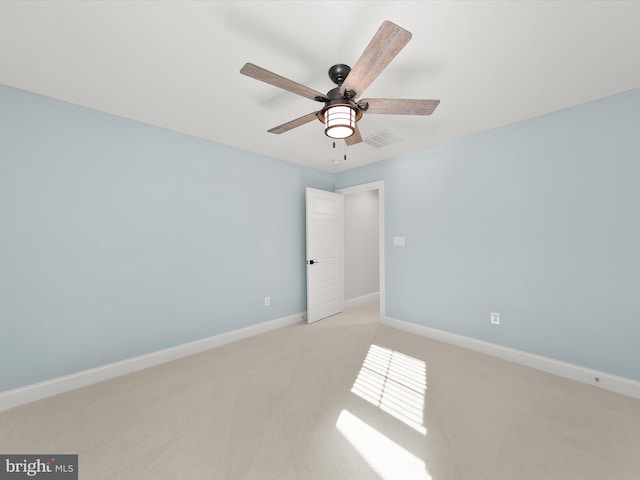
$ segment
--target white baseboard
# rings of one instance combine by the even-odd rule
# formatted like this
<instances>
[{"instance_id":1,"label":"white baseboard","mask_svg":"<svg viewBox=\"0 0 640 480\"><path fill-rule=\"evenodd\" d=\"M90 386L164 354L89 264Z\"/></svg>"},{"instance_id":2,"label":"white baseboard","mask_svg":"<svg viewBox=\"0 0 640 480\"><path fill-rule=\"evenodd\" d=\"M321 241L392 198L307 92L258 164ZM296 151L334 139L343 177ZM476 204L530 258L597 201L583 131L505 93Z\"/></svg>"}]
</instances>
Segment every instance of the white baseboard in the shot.
<instances>
[{"instance_id":1,"label":"white baseboard","mask_svg":"<svg viewBox=\"0 0 640 480\"><path fill-rule=\"evenodd\" d=\"M373 293L345 300L345 306L347 307L358 304L365 303L371 300L373 300L380 297L380 292L375 292Z\"/></svg>"},{"instance_id":2,"label":"white baseboard","mask_svg":"<svg viewBox=\"0 0 640 480\"><path fill-rule=\"evenodd\" d=\"M640 382L622 377L541 356L456 334L388 317L384 317L381 324L415 334L496 357L553 374L599 387L618 393L640 399Z\"/></svg>"},{"instance_id":3,"label":"white baseboard","mask_svg":"<svg viewBox=\"0 0 640 480\"><path fill-rule=\"evenodd\" d=\"M225 333L158 351L60 377L0 393L0 411L4 410L89 385L191 355L229 343L303 321L307 314L303 312Z\"/></svg>"}]
</instances>

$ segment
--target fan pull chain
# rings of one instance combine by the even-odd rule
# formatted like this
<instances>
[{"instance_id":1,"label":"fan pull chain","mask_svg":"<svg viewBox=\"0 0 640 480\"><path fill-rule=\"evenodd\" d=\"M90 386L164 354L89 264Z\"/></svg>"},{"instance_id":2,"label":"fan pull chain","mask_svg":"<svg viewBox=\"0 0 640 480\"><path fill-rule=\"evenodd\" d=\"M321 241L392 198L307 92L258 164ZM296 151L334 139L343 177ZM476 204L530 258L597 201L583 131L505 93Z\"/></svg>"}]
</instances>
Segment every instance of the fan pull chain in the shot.
<instances>
[{"instance_id":1,"label":"fan pull chain","mask_svg":"<svg viewBox=\"0 0 640 480\"><path fill-rule=\"evenodd\" d=\"M347 160L346 149L346 142L344 145L344 149L343 160L345 161ZM335 151L336 147L336 143L337 142L333 141L333 148ZM335 159L333 161L334 164L338 164L339 162L339 160Z\"/></svg>"}]
</instances>

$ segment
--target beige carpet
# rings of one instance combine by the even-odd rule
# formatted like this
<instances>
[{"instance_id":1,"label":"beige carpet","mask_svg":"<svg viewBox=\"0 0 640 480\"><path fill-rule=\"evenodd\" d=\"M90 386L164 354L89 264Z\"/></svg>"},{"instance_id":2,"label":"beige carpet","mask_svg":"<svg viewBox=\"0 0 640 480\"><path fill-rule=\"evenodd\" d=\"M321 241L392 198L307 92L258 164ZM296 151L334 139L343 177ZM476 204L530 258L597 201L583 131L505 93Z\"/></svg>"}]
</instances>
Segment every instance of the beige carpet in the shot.
<instances>
[{"instance_id":1,"label":"beige carpet","mask_svg":"<svg viewBox=\"0 0 640 480\"><path fill-rule=\"evenodd\" d=\"M80 480L331 479L516 480L520 479L597 480L640 479L640 401L379 325L376 304L354 306L346 312L311 325L298 324L221 347L204 353L0 413L0 453L79 453Z\"/></svg>"}]
</instances>

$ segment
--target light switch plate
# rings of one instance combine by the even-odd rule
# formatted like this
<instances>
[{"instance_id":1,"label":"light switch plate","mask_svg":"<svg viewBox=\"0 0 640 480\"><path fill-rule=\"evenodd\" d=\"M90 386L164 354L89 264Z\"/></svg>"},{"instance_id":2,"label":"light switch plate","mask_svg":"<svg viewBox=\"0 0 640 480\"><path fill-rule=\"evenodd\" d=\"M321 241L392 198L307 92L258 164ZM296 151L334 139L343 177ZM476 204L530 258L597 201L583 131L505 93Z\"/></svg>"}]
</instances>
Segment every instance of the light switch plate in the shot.
<instances>
[{"instance_id":1,"label":"light switch plate","mask_svg":"<svg viewBox=\"0 0 640 480\"><path fill-rule=\"evenodd\" d=\"M403 236L395 236L397 237L393 237L393 246L405 246L405 237Z\"/></svg>"}]
</instances>

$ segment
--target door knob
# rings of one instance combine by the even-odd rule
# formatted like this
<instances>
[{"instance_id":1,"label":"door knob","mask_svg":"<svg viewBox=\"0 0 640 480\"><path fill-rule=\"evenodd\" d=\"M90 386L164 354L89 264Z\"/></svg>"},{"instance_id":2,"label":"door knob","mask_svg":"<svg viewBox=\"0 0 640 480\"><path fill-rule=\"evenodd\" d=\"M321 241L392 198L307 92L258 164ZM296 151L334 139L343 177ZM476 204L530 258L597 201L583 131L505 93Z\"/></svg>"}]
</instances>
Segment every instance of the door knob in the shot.
<instances>
[{"instance_id":1,"label":"door knob","mask_svg":"<svg viewBox=\"0 0 640 480\"><path fill-rule=\"evenodd\" d=\"M312 265L316 263L320 263L316 260L311 260L307 263L311 265Z\"/></svg>"}]
</instances>

